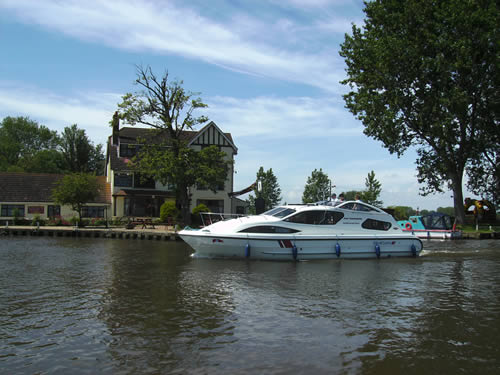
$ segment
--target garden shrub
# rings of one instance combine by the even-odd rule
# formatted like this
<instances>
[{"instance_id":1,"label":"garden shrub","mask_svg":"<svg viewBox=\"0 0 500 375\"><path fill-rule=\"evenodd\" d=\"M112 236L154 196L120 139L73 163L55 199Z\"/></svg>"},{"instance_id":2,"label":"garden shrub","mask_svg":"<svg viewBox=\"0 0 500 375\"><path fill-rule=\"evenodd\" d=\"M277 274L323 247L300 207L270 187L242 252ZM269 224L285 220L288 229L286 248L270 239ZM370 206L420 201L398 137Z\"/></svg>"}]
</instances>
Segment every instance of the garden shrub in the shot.
<instances>
[{"instance_id":1,"label":"garden shrub","mask_svg":"<svg viewBox=\"0 0 500 375\"><path fill-rule=\"evenodd\" d=\"M40 226L44 226L45 224L45 220L41 218L39 214L35 214L33 218L32 217L31 225L33 226L37 226L37 223Z\"/></svg>"},{"instance_id":2,"label":"garden shrub","mask_svg":"<svg viewBox=\"0 0 500 375\"><path fill-rule=\"evenodd\" d=\"M200 213L206 212L210 212L210 209L204 204L198 204L192 211L192 224L194 225L198 225L198 226L202 224L201 216Z\"/></svg>"},{"instance_id":3,"label":"garden shrub","mask_svg":"<svg viewBox=\"0 0 500 375\"><path fill-rule=\"evenodd\" d=\"M179 211L176 206L174 201L165 201L160 208L160 218L162 222L167 222L168 218L168 217L172 217L173 220L176 221L179 215Z\"/></svg>"}]
</instances>

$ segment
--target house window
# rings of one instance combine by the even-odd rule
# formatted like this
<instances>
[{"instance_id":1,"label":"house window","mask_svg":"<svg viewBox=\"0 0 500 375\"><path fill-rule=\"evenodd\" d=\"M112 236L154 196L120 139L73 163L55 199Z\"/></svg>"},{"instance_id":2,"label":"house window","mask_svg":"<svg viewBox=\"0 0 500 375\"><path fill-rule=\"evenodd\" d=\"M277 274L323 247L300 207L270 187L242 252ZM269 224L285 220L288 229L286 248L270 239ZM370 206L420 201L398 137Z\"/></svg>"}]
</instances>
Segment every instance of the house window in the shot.
<instances>
[{"instance_id":1,"label":"house window","mask_svg":"<svg viewBox=\"0 0 500 375\"><path fill-rule=\"evenodd\" d=\"M4 217L13 217L17 215L14 215L16 212L18 217L24 217L25 213L25 206L23 205L2 204L1 207L1 216Z\"/></svg>"},{"instance_id":2,"label":"house window","mask_svg":"<svg viewBox=\"0 0 500 375\"><path fill-rule=\"evenodd\" d=\"M60 216L61 214L61 209L60 205L48 205L47 212L47 216L51 218Z\"/></svg>"},{"instance_id":3,"label":"house window","mask_svg":"<svg viewBox=\"0 0 500 375\"><path fill-rule=\"evenodd\" d=\"M114 179L114 185L120 187L132 187L133 183L133 177L132 175L124 174L115 174Z\"/></svg>"},{"instance_id":4,"label":"house window","mask_svg":"<svg viewBox=\"0 0 500 375\"><path fill-rule=\"evenodd\" d=\"M153 178L145 176L141 176L141 175L137 173L135 174L134 175L134 188L147 188L154 189L155 187L155 182Z\"/></svg>"},{"instance_id":5,"label":"house window","mask_svg":"<svg viewBox=\"0 0 500 375\"><path fill-rule=\"evenodd\" d=\"M104 218L105 214L105 207L103 206L84 206L82 209L82 217L89 218Z\"/></svg>"},{"instance_id":6,"label":"house window","mask_svg":"<svg viewBox=\"0 0 500 375\"><path fill-rule=\"evenodd\" d=\"M210 190L208 187L200 184L197 184L197 190L201 191L205 191ZM224 191L225 185L223 182L222 184L218 184L216 188L217 191Z\"/></svg>"},{"instance_id":7,"label":"house window","mask_svg":"<svg viewBox=\"0 0 500 375\"><path fill-rule=\"evenodd\" d=\"M203 204L207 206L209 208L210 212L217 213L224 213L224 201L222 200L206 200L201 199L197 200L197 205Z\"/></svg>"},{"instance_id":8,"label":"house window","mask_svg":"<svg viewBox=\"0 0 500 375\"><path fill-rule=\"evenodd\" d=\"M136 155L139 150L139 147L135 145L127 144L120 144L120 157L132 157Z\"/></svg>"}]
</instances>

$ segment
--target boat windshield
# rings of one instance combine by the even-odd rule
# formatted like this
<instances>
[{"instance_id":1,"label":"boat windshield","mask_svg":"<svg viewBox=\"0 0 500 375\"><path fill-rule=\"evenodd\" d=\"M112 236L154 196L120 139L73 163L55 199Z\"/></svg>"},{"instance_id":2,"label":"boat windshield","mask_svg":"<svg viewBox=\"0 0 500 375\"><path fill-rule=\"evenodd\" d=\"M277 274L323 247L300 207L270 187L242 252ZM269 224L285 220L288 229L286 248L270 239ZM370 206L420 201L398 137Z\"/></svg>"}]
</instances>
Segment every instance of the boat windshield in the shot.
<instances>
[{"instance_id":1,"label":"boat windshield","mask_svg":"<svg viewBox=\"0 0 500 375\"><path fill-rule=\"evenodd\" d=\"M288 207L284 207L280 206L267 211L261 214L263 215L267 215L281 218L289 215L295 212L297 210Z\"/></svg>"}]
</instances>

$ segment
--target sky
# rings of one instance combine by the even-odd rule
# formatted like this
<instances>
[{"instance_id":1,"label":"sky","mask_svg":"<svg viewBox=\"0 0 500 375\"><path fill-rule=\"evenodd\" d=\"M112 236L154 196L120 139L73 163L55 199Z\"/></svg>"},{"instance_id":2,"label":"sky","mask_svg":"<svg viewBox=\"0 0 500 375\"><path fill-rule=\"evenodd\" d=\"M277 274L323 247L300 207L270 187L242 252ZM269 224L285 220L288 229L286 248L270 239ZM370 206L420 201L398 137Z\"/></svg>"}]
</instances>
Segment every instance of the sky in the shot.
<instances>
[{"instance_id":1,"label":"sky","mask_svg":"<svg viewBox=\"0 0 500 375\"><path fill-rule=\"evenodd\" d=\"M105 144L110 133L109 122L123 94L136 92L136 66L150 66L159 77L168 72L170 78L182 80L185 90L197 93L209 107L194 114L207 116L225 132L230 132L239 151L235 158L235 190L241 190L254 182L259 168L272 169L282 190L283 202L300 203L307 179L316 168L329 176L336 192L364 189L366 176L372 170L382 185L381 199L385 206L400 205L423 209L453 206L452 192L420 197L415 161L417 157L415 150L409 150L400 158L390 154L380 142L363 135L363 125L347 110L342 96L348 89L339 82L346 77L344 60L339 55L340 45L354 24L363 26L363 0L84 0L0 0L0 119L9 116L25 116L59 132L76 122L95 144Z\"/></svg>"}]
</instances>

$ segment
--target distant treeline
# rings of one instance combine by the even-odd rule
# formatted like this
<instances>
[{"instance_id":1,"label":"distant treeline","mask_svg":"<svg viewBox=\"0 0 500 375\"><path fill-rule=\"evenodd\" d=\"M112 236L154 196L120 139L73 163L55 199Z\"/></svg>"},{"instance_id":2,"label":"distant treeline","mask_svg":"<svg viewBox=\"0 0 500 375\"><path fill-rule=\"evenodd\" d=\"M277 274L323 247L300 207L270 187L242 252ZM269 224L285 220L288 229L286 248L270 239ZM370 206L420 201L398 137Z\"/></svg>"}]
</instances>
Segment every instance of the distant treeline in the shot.
<instances>
[{"instance_id":1,"label":"distant treeline","mask_svg":"<svg viewBox=\"0 0 500 375\"><path fill-rule=\"evenodd\" d=\"M104 175L104 159L103 146L99 144L95 146L89 139L83 129L79 129L76 124L64 128L64 131L60 134L26 117L5 117L0 124L0 171L9 172L52 173L61 173L80 172Z\"/></svg>"}]
</instances>

